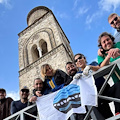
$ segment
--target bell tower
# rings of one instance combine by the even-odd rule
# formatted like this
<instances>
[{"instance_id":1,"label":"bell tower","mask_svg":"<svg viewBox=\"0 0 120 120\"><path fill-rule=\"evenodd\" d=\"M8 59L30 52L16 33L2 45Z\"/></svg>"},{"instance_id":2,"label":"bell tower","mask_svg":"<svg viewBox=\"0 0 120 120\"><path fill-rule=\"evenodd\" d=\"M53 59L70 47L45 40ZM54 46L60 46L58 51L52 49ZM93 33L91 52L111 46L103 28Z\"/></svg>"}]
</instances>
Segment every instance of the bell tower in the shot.
<instances>
[{"instance_id":1,"label":"bell tower","mask_svg":"<svg viewBox=\"0 0 120 120\"><path fill-rule=\"evenodd\" d=\"M63 70L64 72L65 70L65 66L66 62L71 61L72 61L73 57L73 53L70 46L70 43L65 34L54 15L51 10L46 7L42 6L39 6L33 9L28 13L27 20L28 27L18 34L19 37L18 42L19 40L19 84L20 88L26 85L27 86L31 89L32 89L33 84L33 80L38 77L42 77L40 75L40 68L43 64L47 63L53 66L53 68L57 69L58 68Z\"/></svg>"}]
</instances>

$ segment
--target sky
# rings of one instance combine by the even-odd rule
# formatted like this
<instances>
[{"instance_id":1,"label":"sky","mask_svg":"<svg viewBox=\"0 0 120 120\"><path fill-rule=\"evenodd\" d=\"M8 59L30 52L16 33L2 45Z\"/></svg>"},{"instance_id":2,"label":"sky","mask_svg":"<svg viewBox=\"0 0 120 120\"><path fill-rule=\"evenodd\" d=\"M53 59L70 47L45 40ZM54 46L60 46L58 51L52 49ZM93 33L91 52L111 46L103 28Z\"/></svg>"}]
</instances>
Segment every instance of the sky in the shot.
<instances>
[{"instance_id":1,"label":"sky","mask_svg":"<svg viewBox=\"0 0 120 120\"><path fill-rule=\"evenodd\" d=\"M98 38L101 33L106 31L114 35L116 31L108 24L108 19L107 21L108 16L112 13L116 13L120 16L120 0L0 0L0 43L1 41L0 48L0 57L1 55L0 64L1 67L0 72L0 88L4 88L7 92L7 96L10 96L15 100L19 99L19 73L18 75L19 68L18 47L18 33L19 33L27 27L27 16L31 9L32 9L38 6L45 6L52 10L54 14L70 42L70 45L72 49L74 54L78 53L82 53L86 56L88 63L93 62L91 61L96 60L98 47L97 48L98 42Z\"/></svg>"}]
</instances>

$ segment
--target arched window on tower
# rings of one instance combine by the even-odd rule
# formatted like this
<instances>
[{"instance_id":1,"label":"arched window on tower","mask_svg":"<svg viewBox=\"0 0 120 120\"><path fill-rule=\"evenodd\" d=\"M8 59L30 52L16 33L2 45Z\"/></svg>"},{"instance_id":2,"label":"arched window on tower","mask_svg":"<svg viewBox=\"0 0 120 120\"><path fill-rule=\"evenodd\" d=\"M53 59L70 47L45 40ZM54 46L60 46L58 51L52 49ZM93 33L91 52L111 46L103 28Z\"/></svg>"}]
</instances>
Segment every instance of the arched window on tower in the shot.
<instances>
[{"instance_id":1,"label":"arched window on tower","mask_svg":"<svg viewBox=\"0 0 120 120\"><path fill-rule=\"evenodd\" d=\"M33 45L32 48L31 52L32 52L33 63L35 61L39 58L39 52L37 48L37 45Z\"/></svg>"},{"instance_id":2,"label":"arched window on tower","mask_svg":"<svg viewBox=\"0 0 120 120\"><path fill-rule=\"evenodd\" d=\"M47 45L47 43L43 40L40 41L40 46L42 50L42 55L43 55L48 52Z\"/></svg>"}]
</instances>

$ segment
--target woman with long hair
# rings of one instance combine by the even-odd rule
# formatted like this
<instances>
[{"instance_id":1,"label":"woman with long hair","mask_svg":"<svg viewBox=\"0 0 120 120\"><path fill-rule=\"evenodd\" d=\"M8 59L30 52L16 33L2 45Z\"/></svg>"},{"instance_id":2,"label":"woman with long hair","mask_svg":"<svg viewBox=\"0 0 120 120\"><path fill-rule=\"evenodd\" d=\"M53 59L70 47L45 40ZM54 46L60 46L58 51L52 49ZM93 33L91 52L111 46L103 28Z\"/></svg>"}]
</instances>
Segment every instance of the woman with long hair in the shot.
<instances>
[{"instance_id":1,"label":"woman with long hair","mask_svg":"<svg viewBox=\"0 0 120 120\"><path fill-rule=\"evenodd\" d=\"M58 69L54 70L50 64L45 64L41 66L41 75L43 79L44 83L45 94L49 94L48 93L56 91L62 88L70 83L71 81L70 77L64 72L62 70Z\"/></svg>"},{"instance_id":2,"label":"woman with long hair","mask_svg":"<svg viewBox=\"0 0 120 120\"><path fill-rule=\"evenodd\" d=\"M96 71L100 68L98 64L94 62L92 64L88 65L87 64L86 57L82 54L78 53L80 54L76 54L74 57L75 64L79 69L80 67L80 69L79 73L83 73L85 75L89 75L89 71L92 70L92 71ZM113 86L109 87L111 86L108 84L107 84L105 89L104 90L102 94L103 95L110 97L119 98L120 100L120 93L119 95L120 87L120 81L118 82L116 82ZM101 101L99 98L98 100L98 109L102 115L106 118L111 117L113 115L111 111L110 112L109 104L108 106L109 101L103 100ZM105 80L103 77L102 77L95 79L95 83L98 91L99 91L103 84ZM115 112L116 114L120 113L120 103L116 102L114 102L115 108Z\"/></svg>"}]
</instances>

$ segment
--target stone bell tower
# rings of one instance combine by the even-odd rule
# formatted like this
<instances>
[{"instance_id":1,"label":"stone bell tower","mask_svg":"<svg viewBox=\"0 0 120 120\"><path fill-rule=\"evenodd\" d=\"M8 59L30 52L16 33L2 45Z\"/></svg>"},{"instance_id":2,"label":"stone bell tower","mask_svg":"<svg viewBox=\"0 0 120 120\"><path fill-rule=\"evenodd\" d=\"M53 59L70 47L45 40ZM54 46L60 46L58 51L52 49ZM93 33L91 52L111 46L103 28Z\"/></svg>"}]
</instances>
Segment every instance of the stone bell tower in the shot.
<instances>
[{"instance_id":1,"label":"stone bell tower","mask_svg":"<svg viewBox=\"0 0 120 120\"><path fill-rule=\"evenodd\" d=\"M40 66L46 63L51 64L53 68L57 69L58 68L63 70L64 72L65 70L65 66L66 62L71 61L72 61L73 57L73 53L69 44L69 40L67 38L65 34L54 15L51 10L46 7L42 6L39 6L33 9L28 13L27 20L28 27L18 34L19 38L19 82L20 88L24 86L28 86L30 89L34 89L32 88L33 84L33 80L38 77L40 77Z\"/></svg>"}]
</instances>

